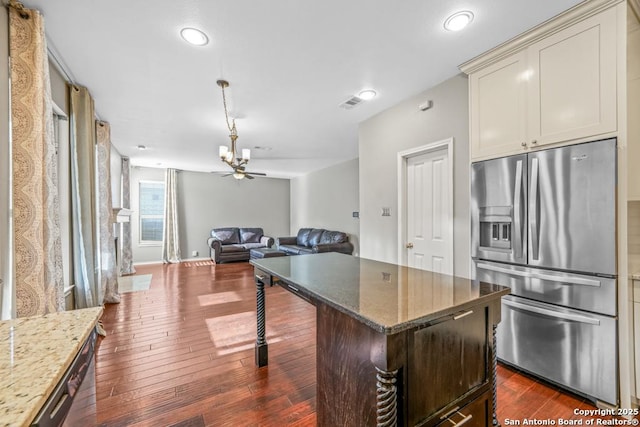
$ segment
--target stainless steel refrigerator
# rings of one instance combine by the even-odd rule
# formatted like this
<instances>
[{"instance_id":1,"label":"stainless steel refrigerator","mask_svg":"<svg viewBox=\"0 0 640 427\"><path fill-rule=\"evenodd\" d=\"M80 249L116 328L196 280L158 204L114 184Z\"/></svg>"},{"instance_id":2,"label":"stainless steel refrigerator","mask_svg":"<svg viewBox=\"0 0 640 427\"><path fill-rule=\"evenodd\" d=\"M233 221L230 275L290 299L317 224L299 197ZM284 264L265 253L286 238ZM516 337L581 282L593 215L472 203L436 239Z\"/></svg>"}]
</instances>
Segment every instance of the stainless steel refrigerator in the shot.
<instances>
[{"instance_id":1,"label":"stainless steel refrigerator","mask_svg":"<svg viewBox=\"0 0 640 427\"><path fill-rule=\"evenodd\" d=\"M497 332L497 354L499 359L596 401L617 404L618 400L616 219L617 162L615 138L474 163L471 172L471 249L477 279L511 287L511 295L502 299L502 319Z\"/></svg>"}]
</instances>

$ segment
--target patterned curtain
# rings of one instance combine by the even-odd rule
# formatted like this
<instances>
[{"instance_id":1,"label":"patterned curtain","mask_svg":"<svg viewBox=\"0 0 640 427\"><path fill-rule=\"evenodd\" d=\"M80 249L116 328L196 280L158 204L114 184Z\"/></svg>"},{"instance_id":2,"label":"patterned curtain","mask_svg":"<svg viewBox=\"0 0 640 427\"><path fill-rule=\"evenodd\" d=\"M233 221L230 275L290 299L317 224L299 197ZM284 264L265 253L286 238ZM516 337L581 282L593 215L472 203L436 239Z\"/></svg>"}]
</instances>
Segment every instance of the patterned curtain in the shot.
<instances>
[{"instance_id":1,"label":"patterned curtain","mask_svg":"<svg viewBox=\"0 0 640 427\"><path fill-rule=\"evenodd\" d=\"M120 274L123 275L135 274L135 269L133 265L132 246L131 226L130 222L123 222L121 225L121 231L120 235L121 243L121 251ZM130 162L128 157L122 157L122 174L121 178L122 202L121 206L126 209L130 209Z\"/></svg>"},{"instance_id":2,"label":"patterned curtain","mask_svg":"<svg viewBox=\"0 0 640 427\"><path fill-rule=\"evenodd\" d=\"M179 222L177 204L177 169L167 169L165 173L165 192L163 240L162 244L163 250L163 263L180 263L181 257L179 235Z\"/></svg>"},{"instance_id":3,"label":"patterned curtain","mask_svg":"<svg viewBox=\"0 0 640 427\"><path fill-rule=\"evenodd\" d=\"M25 9L18 2L10 1L9 6L9 36L11 64L11 99L14 233L16 313L18 317L44 314L64 310L64 302L57 180L57 161L54 136L53 119L47 52L43 19L38 11Z\"/></svg>"},{"instance_id":4,"label":"patterned curtain","mask_svg":"<svg viewBox=\"0 0 640 427\"><path fill-rule=\"evenodd\" d=\"M70 86L70 129L71 151L71 188L72 210L73 246L73 256L76 308L96 307L102 304L104 292L99 280L99 259L97 259L96 193L95 162L96 137L94 103L87 89L83 87Z\"/></svg>"},{"instance_id":5,"label":"patterned curtain","mask_svg":"<svg viewBox=\"0 0 640 427\"><path fill-rule=\"evenodd\" d=\"M110 159L111 155L110 126L105 122L97 122L96 127L97 155L98 202L99 206L98 213L100 268L100 280L101 286L104 290L104 303L120 303L120 297L118 293L117 270L115 251L115 244L113 232L113 209L111 189Z\"/></svg>"}]
</instances>

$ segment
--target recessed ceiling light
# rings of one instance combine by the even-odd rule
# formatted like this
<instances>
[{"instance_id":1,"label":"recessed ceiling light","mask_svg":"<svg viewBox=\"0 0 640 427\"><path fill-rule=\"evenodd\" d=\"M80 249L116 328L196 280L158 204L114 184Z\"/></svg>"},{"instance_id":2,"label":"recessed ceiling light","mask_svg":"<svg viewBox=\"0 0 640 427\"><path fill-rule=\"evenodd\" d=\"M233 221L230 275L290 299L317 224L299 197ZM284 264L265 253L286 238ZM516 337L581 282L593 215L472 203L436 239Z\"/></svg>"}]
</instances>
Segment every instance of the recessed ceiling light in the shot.
<instances>
[{"instance_id":1,"label":"recessed ceiling light","mask_svg":"<svg viewBox=\"0 0 640 427\"><path fill-rule=\"evenodd\" d=\"M362 99L363 100L369 100L374 98L377 94L375 90L369 89L367 89L360 92L359 91L358 97Z\"/></svg>"},{"instance_id":2,"label":"recessed ceiling light","mask_svg":"<svg viewBox=\"0 0 640 427\"><path fill-rule=\"evenodd\" d=\"M474 16L472 12L468 11L461 11L452 15L447 18L444 24L444 28L449 31L458 31L464 28L473 21Z\"/></svg>"},{"instance_id":3,"label":"recessed ceiling light","mask_svg":"<svg viewBox=\"0 0 640 427\"><path fill-rule=\"evenodd\" d=\"M138 150L143 151L147 149L148 148L144 145L137 145L136 147Z\"/></svg>"},{"instance_id":4,"label":"recessed ceiling light","mask_svg":"<svg viewBox=\"0 0 640 427\"><path fill-rule=\"evenodd\" d=\"M205 33L200 30L193 28L183 28L180 32L182 38L190 44L198 46L202 46L208 44L209 39Z\"/></svg>"}]
</instances>

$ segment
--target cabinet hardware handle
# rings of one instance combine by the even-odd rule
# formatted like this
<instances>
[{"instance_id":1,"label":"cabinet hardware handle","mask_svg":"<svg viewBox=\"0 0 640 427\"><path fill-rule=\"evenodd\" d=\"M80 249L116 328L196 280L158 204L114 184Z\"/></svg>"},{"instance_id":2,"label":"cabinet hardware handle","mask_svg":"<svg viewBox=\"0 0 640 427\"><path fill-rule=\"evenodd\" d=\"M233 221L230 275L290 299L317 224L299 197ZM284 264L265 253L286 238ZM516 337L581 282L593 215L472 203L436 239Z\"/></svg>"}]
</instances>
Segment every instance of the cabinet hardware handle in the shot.
<instances>
[{"instance_id":1,"label":"cabinet hardware handle","mask_svg":"<svg viewBox=\"0 0 640 427\"><path fill-rule=\"evenodd\" d=\"M473 416L471 415L464 416L462 413L458 412L457 412L459 415L465 417L460 420L460 421L456 423L449 419L450 418L446 419L452 423L454 427L463 426L461 425L465 424L473 418Z\"/></svg>"},{"instance_id":2,"label":"cabinet hardware handle","mask_svg":"<svg viewBox=\"0 0 640 427\"><path fill-rule=\"evenodd\" d=\"M521 145L522 147L526 148L527 147L527 143L526 142L522 142Z\"/></svg>"},{"instance_id":3,"label":"cabinet hardware handle","mask_svg":"<svg viewBox=\"0 0 640 427\"><path fill-rule=\"evenodd\" d=\"M474 417L471 415L466 416L460 412L459 411L460 407L456 407L451 410L445 414L440 417L441 420L446 419L453 424L454 427L460 426L466 423ZM463 417L460 421L456 423L452 420L451 421L450 416L454 414L455 413L456 413L462 417Z\"/></svg>"},{"instance_id":4,"label":"cabinet hardware handle","mask_svg":"<svg viewBox=\"0 0 640 427\"><path fill-rule=\"evenodd\" d=\"M407 243L406 246L406 248L411 249L414 247L413 243Z\"/></svg>"},{"instance_id":5,"label":"cabinet hardware handle","mask_svg":"<svg viewBox=\"0 0 640 427\"><path fill-rule=\"evenodd\" d=\"M531 143L532 145L536 145L537 144L537 140L532 140Z\"/></svg>"},{"instance_id":6,"label":"cabinet hardware handle","mask_svg":"<svg viewBox=\"0 0 640 427\"><path fill-rule=\"evenodd\" d=\"M257 275L255 276L258 280L262 281L265 280L266 276L262 275Z\"/></svg>"},{"instance_id":7,"label":"cabinet hardware handle","mask_svg":"<svg viewBox=\"0 0 640 427\"><path fill-rule=\"evenodd\" d=\"M559 284L568 284L598 287L602 286L601 281L579 277L575 277L567 274L554 274L545 272L523 271L508 268L504 268L490 264L478 263L476 266L477 268L526 278L553 281L557 282Z\"/></svg>"},{"instance_id":8,"label":"cabinet hardware handle","mask_svg":"<svg viewBox=\"0 0 640 427\"><path fill-rule=\"evenodd\" d=\"M456 315L453 316L453 320L458 320L469 315L473 313L473 310L469 310L469 311Z\"/></svg>"},{"instance_id":9,"label":"cabinet hardware handle","mask_svg":"<svg viewBox=\"0 0 640 427\"><path fill-rule=\"evenodd\" d=\"M288 285L288 287L292 290L296 292L299 292L299 289L291 285Z\"/></svg>"}]
</instances>

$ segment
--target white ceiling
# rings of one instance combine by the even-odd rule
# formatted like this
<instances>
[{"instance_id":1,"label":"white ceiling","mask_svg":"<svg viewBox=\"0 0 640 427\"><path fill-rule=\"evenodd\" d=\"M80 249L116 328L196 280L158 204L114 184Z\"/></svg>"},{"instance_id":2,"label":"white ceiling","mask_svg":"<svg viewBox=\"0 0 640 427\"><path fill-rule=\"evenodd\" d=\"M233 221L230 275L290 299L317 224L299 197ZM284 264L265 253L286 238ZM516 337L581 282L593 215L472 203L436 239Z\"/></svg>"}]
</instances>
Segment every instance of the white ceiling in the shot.
<instances>
[{"instance_id":1,"label":"white ceiling","mask_svg":"<svg viewBox=\"0 0 640 427\"><path fill-rule=\"evenodd\" d=\"M358 123L458 73L459 64L579 3L575 0L400 0L268 0L155 0L151 1L25 0L24 5L43 11L49 44L76 83L88 87L95 101L97 115L111 124L113 144L122 155L129 156L133 165L201 171L227 171L218 157L218 145L229 143L222 105L221 92L215 81L223 77L231 83L226 95L232 115L238 117L239 148L252 148L252 159L247 169L274 177L291 177L358 157ZM459 33L444 31L443 22L452 12L470 9L476 16L470 27ZM202 48L188 45L178 36L181 27L196 27L207 33L211 42ZM374 88L379 96L349 111L337 106L364 88ZM139 144L149 147L145 152L134 148ZM272 148L258 151L255 146Z\"/></svg>"}]
</instances>

